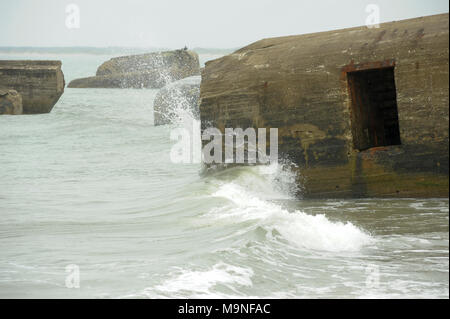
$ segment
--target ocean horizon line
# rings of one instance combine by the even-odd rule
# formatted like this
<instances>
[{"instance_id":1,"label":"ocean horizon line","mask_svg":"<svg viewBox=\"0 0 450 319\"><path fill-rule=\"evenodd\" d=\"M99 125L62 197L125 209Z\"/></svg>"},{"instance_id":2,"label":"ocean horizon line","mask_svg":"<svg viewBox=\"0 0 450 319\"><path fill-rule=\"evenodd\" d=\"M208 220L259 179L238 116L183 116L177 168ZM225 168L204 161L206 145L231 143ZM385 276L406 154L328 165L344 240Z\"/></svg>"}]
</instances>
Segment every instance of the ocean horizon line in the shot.
<instances>
[{"instance_id":1,"label":"ocean horizon line","mask_svg":"<svg viewBox=\"0 0 450 319\"><path fill-rule=\"evenodd\" d=\"M157 47L139 47L117 46L41 46L0 46L0 52L3 53L78 53L101 54L128 53L139 53L163 51L169 51L181 48ZM227 53L235 51L238 48L215 48L199 47L189 48L189 49L198 53Z\"/></svg>"}]
</instances>

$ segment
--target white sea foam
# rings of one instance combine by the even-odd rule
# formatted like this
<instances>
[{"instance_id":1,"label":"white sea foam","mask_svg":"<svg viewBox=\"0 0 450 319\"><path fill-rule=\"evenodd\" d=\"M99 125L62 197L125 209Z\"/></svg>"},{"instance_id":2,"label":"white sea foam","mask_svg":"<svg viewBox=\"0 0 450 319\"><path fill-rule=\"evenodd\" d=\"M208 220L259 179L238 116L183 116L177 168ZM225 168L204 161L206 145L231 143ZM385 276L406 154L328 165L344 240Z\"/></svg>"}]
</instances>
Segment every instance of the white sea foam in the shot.
<instances>
[{"instance_id":1,"label":"white sea foam","mask_svg":"<svg viewBox=\"0 0 450 319\"><path fill-rule=\"evenodd\" d=\"M254 274L252 269L244 267L233 266L222 262L219 262L210 268L204 271L181 269L171 273L168 279L161 284L154 287L148 288L143 293L148 296L156 296L160 297L166 295L181 297L189 296L191 298L202 298L222 297L226 296L212 290L218 284L224 285L233 290L235 286L244 286L248 287L252 286L252 282L251 278Z\"/></svg>"},{"instance_id":2,"label":"white sea foam","mask_svg":"<svg viewBox=\"0 0 450 319\"><path fill-rule=\"evenodd\" d=\"M291 212L269 199L282 199L292 195L282 192L291 189L292 179L292 173L281 170L277 163L267 167L249 167L250 171L255 169L258 174L244 174L234 180L221 184L212 196L226 199L229 203L222 207L215 207L206 216L233 223L252 221L255 227L263 227L269 236L274 233L279 233L286 240L302 248L329 251L357 251L374 240L371 236L349 222L332 222L324 215L311 215L298 210ZM243 186L242 177L246 181ZM287 182L285 186L279 185Z\"/></svg>"}]
</instances>

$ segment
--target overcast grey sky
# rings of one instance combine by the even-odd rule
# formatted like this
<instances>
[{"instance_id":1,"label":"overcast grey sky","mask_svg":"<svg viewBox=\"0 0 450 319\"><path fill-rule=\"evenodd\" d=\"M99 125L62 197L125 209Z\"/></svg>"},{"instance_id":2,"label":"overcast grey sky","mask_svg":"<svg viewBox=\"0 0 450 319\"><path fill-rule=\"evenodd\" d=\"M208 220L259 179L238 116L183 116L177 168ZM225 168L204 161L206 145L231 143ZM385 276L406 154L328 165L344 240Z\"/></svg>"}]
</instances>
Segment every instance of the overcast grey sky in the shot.
<instances>
[{"instance_id":1,"label":"overcast grey sky","mask_svg":"<svg viewBox=\"0 0 450 319\"><path fill-rule=\"evenodd\" d=\"M117 46L164 47L177 48L186 45L190 47L217 47L224 48L239 47L263 38L277 36L315 32L354 26L364 25L367 15L365 9L368 4L379 4L381 22L396 20L448 12L448 0L259 0L68 0L0 0L0 46ZM66 28L66 6L73 3L80 8L80 28Z\"/></svg>"}]
</instances>

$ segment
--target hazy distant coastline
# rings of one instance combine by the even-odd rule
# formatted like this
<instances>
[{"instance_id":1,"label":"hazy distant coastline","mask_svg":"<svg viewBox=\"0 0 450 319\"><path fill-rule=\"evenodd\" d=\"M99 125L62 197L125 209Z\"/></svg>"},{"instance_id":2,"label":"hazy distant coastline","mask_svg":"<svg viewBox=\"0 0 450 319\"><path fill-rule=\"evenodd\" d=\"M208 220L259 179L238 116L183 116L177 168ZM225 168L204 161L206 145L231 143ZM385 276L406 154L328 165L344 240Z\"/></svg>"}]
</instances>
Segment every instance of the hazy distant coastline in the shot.
<instances>
[{"instance_id":1,"label":"hazy distant coastline","mask_svg":"<svg viewBox=\"0 0 450 319\"><path fill-rule=\"evenodd\" d=\"M71 47L42 47L20 46L15 47L0 47L0 53L9 54L24 54L28 53L49 54L95 54L99 55L122 54L135 54L171 50L175 48L142 47L85 47L81 46ZM236 50L238 48L192 48L190 49L200 54L227 54Z\"/></svg>"}]
</instances>

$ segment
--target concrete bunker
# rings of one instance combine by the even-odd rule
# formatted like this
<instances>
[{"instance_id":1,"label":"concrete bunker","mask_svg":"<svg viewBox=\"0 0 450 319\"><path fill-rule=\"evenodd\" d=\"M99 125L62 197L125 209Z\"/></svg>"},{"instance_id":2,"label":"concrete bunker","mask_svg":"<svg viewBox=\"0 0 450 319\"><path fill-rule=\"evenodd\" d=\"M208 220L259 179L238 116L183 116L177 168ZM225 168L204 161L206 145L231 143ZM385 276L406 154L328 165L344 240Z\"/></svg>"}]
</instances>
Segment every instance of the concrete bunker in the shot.
<instances>
[{"instance_id":1,"label":"concrete bunker","mask_svg":"<svg viewBox=\"0 0 450 319\"><path fill-rule=\"evenodd\" d=\"M298 183L302 186L298 196L305 198L410 197L448 197L449 103L449 14L442 14L380 24L380 28L360 27L309 34L263 39L216 60L208 61L202 73L200 97L200 114L202 130L216 126L224 135L224 128L278 128L278 156L295 164Z\"/></svg>"}]
</instances>

